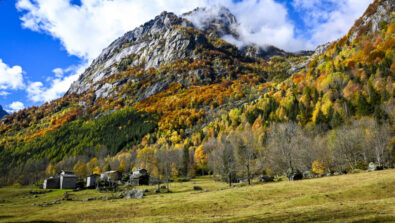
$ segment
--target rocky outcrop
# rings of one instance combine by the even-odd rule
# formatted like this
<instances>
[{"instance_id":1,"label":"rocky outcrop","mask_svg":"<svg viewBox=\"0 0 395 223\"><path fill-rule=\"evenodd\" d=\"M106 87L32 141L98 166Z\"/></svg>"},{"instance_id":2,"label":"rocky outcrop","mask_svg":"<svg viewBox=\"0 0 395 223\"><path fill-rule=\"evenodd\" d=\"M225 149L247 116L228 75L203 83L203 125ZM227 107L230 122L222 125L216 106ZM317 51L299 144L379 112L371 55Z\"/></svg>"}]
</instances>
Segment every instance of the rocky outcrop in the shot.
<instances>
[{"instance_id":1,"label":"rocky outcrop","mask_svg":"<svg viewBox=\"0 0 395 223\"><path fill-rule=\"evenodd\" d=\"M9 114L4 110L3 109L1 105L0 106L0 119L7 115Z\"/></svg>"},{"instance_id":2,"label":"rocky outcrop","mask_svg":"<svg viewBox=\"0 0 395 223\"><path fill-rule=\"evenodd\" d=\"M72 84L67 94L76 93L81 93L89 89L95 83L107 77L126 69L130 67L140 66L146 69L160 65L189 55L195 46L205 42L203 35L191 36L185 35L182 29L178 29L177 26L192 26L191 23L179 17L172 13L164 12L157 17L132 31L128 32L116 40L103 50L99 57L93 61L89 68L83 73L77 81Z\"/></svg>"},{"instance_id":3,"label":"rocky outcrop","mask_svg":"<svg viewBox=\"0 0 395 223\"><path fill-rule=\"evenodd\" d=\"M360 34L366 33L371 34L375 32L380 30L380 24L387 23L388 25L395 16L394 10L395 8L395 2L387 0L377 0L370 5L368 9L362 17L356 22L354 26L350 31L348 40L351 42Z\"/></svg>"},{"instance_id":4,"label":"rocky outcrop","mask_svg":"<svg viewBox=\"0 0 395 223\"><path fill-rule=\"evenodd\" d=\"M334 42L330 42L320 45L317 47L312 55L314 58L314 56L318 56L325 52L333 43Z\"/></svg>"},{"instance_id":5,"label":"rocky outcrop","mask_svg":"<svg viewBox=\"0 0 395 223\"><path fill-rule=\"evenodd\" d=\"M271 57L276 56L280 56L284 57L288 55L288 53L284 51L273 46L267 45L269 46L264 47L256 45L248 45L250 46L246 46L241 49L242 52L245 56L253 58L262 58L266 60L270 60Z\"/></svg>"}]
</instances>

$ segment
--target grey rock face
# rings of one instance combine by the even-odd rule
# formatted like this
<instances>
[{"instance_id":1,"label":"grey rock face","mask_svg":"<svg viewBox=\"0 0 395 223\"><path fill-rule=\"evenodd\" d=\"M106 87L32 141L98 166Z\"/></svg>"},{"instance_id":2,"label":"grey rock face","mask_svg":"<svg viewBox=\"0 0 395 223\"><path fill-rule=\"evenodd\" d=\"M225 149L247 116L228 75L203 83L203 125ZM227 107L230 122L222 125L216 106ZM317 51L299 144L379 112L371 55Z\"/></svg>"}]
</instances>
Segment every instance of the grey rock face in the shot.
<instances>
[{"instance_id":1,"label":"grey rock face","mask_svg":"<svg viewBox=\"0 0 395 223\"><path fill-rule=\"evenodd\" d=\"M152 67L156 67L163 62L169 62L177 58L185 57L187 53L181 50L191 48L196 43L195 38L189 39L174 27L177 25L184 26L192 26L189 22L171 13L164 12L157 17L132 31L128 32L116 40L107 47L102 52L85 71L76 82L73 83L66 94L77 93L81 93L89 89L95 83L120 71L119 66L121 61L129 60L127 65L131 67L142 64L145 69Z\"/></svg>"},{"instance_id":2,"label":"grey rock face","mask_svg":"<svg viewBox=\"0 0 395 223\"><path fill-rule=\"evenodd\" d=\"M318 46L315 50L312 56L315 57L313 56L318 56L325 52L333 43L334 42L329 42Z\"/></svg>"},{"instance_id":3,"label":"grey rock face","mask_svg":"<svg viewBox=\"0 0 395 223\"><path fill-rule=\"evenodd\" d=\"M262 58L266 60L270 60L271 57L276 56L280 56L284 57L289 55L291 54L284 51L273 46L267 45L269 46L264 47L256 45L248 45L250 46L243 47L241 50L244 55L248 57L255 58Z\"/></svg>"},{"instance_id":4,"label":"grey rock face","mask_svg":"<svg viewBox=\"0 0 395 223\"><path fill-rule=\"evenodd\" d=\"M184 14L180 17L172 13L164 12L150 21L132 31L126 33L108 46L102 52L83 73L78 80L73 83L67 93L68 94L75 93L79 94L89 89L96 83L116 73L120 72L129 68L138 66L144 69L155 68L185 57L189 56L193 58L193 50L199 46L207 43L205 36L206 32L214 33L218 36L229 35L237 36L236 32L232 28L237 22L235 16L231 14L229 9L223 8L198 8L193 11ZM96 98L111 96L110 91L111 86L107 85L100 85L95 88ZM187 27L192 27L203 32L191 35L176 26ZM187 20L189 18L192 22Z\"/></svg>"},{"instance_id":5,"label":"grey rock face","mask_svg":"<svg viewBox=\"0 0 395 223\"><path fill-rule=\"evenodd\" d=\"M381 21L386 21L384 22L390 23L391 20L394 19L394 14L393 12L395 8L395 4L393 0L385 0L380 2L377 8L377 9L372 15L366 14L362 17L362 20L359 26L354 29L348 39L351 42L357 37L361 27L366 26L370 26L368 31L369 33L373 33L377 31L379 31L379 26Z\"/></svg>"}]
</instances>

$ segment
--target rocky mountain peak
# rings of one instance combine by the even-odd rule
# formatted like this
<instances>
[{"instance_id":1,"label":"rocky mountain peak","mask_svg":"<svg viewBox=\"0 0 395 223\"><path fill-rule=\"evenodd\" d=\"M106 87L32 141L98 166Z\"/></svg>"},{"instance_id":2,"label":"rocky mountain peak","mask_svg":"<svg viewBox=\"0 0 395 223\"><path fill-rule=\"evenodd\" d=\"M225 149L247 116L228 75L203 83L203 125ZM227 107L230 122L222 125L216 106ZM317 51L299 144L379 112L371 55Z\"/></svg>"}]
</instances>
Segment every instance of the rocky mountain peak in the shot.
<instances>
[{"instance_id":1,"label":"rocky mountain peak","mask_svg":"<svg viewBox=\"0 0 395 223\"><path fill-rule=\"evenodd\" d=\"M198 8L179 17L173 13L164 11L159 15L137 28L124 34L124 35L113 42L106 48L102 52L92 63L88 69L83 73L77 81L72 84L67 94L74 93L82 93L89 89L96 83L105 78L133 67L139 67L144 69L155 68L179 59L192 56L195 49L200 45L207 43L206 35L216 37L220 37L226 35L232 35L236 37L237 33L234 28L237 23L236 17L227 9L223 7L212 7L208 8ZM187 27L195 28L195 31L190 32L185 29Z\"/></svg>"},{"instance_id":2,"label":"rocky mountain peak","mask_svg":"<svg viewBox=\"0 0 395 223\"><path fill-rule=\"evenodd\" d=\"M235 16L230 12L230 10L224 7L202 7L204 8L199 7L192 11L183 14L182 17L193 23L194 26L199 30L206 33L210 33L215 34L220 37L227 35L237 36L237 32L235 30L237 24L237 20Z\"/></svg>"},{"instance_id":3,"label":"rocky mountain peak","mask_svg":"<svg viewBox=\"0 0 395 223\"><path fill-rule=\"evenodd\" d=\"M192 25L187 23L183 19L170 12L163 11L161 14L137 28L124 34L123 36L117 39L113 42L106 48L102 52L97 59L94 60L92 64L99 63L109 58L114 51L118 50L128 43L137 42L142 41L143 38L147 39L148 38L154 36L154 35L162 32L167 29L171 29L175 25Z\"/></svg>"},{"instance_id":4,"label":"rocky mountain peak","mask_svg":"<svg viewBox=\"0 0 395 223\"><path fill-rule=\"evenodd\" d=\"M3 109L1 105L0 106L0 119L5 116L9 114L4 110Z\"/></svg>"}]
</instances>

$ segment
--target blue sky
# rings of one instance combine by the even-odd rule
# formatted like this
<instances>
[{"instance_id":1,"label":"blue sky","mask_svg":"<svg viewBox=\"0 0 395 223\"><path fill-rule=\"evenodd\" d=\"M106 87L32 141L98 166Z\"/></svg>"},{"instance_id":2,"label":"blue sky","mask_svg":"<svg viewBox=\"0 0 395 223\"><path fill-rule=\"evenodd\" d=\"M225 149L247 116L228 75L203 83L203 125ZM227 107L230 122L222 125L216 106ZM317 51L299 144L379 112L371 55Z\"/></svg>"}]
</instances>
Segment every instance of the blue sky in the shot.
<instances>
[{"instance_id":1,"label":"blue sky","mask_svg":"<svg viewBox=\"0 0 395 223\"><path fill-rule=\"evenodd\" d=\"M363 12L372 0L240 0L236 1L228 0L114 0L72 0L0 0L0 26L1 30L0 41L0 104L9 111L16 111L22 108L40 104L62 96L69 86L99 53L106 46L125 32L132 29L165 10L179 14L199 6L208 6L223 5L229 8L237 17L244 42L260 44L272 44L284 49L291 51L306 49L313 49L316 45L335 40L345 34L355 21Z\"/></svg>"}]
</instances>

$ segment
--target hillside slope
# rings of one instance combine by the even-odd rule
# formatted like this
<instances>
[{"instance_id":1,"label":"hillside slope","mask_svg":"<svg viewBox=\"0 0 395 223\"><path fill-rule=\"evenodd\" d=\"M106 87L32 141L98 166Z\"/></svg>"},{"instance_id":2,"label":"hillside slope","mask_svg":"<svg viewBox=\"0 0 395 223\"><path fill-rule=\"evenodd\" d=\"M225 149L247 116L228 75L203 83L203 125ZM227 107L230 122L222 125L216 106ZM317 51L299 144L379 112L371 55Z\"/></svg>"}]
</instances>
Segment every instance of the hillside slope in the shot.
<instances>
[{"instance_id":1,"label":"hillside slope","mask_svg":"<svg viewBox=\"0 0 395 223\"><path fill-rule=\"evenodd\" d=\"M270 46L268 52L253 46L241 50L220 38L225 35L236 35L231 25L238 22L227 9L220 9L217 16L198 26L187 19L195 13L204 13L205 9L198 9L186 14L182 17L166 12L113 42L92 64L71 87L64 97L38 107L32 107L6 117L0 126L0 167L6 183L10 181L5 178L20 174L10 174L10 170L22 172L25 164L44 163L44 167L51 162L56 163L68 157L83 155L90 157L103 147L107 148L106 153L113 156L122 151L150 151L151 146L170 145L177 149L194 154L197 149L211 138L224 135L251 125L265 133L272 123L293 121L300 126L327 132L353 120L371 117L379 123L386 123L392 126L394 97L393 80L395 69L394 57L395 35L394 5L388 0L376 0L345 37L335 42L320 48L312 56L285 52Z\"/></svg>"}]
</instances>

